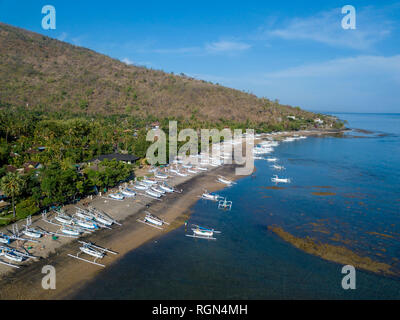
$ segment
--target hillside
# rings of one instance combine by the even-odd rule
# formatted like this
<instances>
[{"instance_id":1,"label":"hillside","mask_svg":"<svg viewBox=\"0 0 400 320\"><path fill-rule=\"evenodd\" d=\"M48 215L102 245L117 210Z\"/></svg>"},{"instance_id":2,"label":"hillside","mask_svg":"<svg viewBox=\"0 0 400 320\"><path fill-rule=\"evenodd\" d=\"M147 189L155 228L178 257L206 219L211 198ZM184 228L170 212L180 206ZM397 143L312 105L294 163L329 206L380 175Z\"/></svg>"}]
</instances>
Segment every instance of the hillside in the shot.
<instances>
[{"instance_id":1,"label":"hillside","mask_svg":"<svg viewBox=\"0 0 400 320\"><path fill-rule=\"evenodd\" d=\"M40 106L43 110L50 110L108 114L126 114L143 118L150 115L157 118L174 117L190 118L210 122L215 122L221 119L238 122L250 121L254 123L281 124L288 122L287 115L294 115L309 120L316 118L314 114L295 108L280 105L276 102L258 98L254 95L184 76L179 76L137 66L131 66L85 48L75 46L35 33L0 23L0 104L7 104L32 108Z\"/></svg>"}]
</instances>

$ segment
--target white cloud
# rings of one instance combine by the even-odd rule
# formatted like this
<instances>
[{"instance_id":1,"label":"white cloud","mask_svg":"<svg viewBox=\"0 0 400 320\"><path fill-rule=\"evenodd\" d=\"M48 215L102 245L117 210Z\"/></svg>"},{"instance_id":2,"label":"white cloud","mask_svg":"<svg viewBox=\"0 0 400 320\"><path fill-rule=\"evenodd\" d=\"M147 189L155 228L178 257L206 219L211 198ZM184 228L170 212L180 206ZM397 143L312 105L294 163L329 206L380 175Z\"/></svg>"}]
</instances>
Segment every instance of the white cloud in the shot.
<instances>
[{"instance_id":1,"label":"white cloud","mask_svg":"<svg viewBox=\"0 0 400 320\"><path fill-rule=\"evenodd\" d=\"M65 41L67 39L68 35L66 32L63 32L56 38L61 41Z\"/></svg>"},{"instance_id":2,"label":"white cloud","mask_svg":"<svg viewBox=\"0 0 400 320\"><path fill-rule=\"evenodd\" d=\"M364 50L372 48L375 44L390 35L392 28L392 22L385 17L387 8L363 7L356 10L357 30L344 30L341 25L341 21L344 16L341 12L341 8L337 8L329 11L320 12L312 16L303 18L295 18L279 21L281 28L274 25L278 22L275 22L273 27L269 26L268 30L263 29L263 35L269 39L274 38L279 38L287 40L305 40L319 42L334 47L342 47L360 50Z\"/></svg>"},{"instance_id":3,"label":"white cloud","mask_svg":"<svg viewBox=\"0 0 400 320\"><path fill-rule=\"evenodd\" d=\"M364 56L336 59L319 63L307 64L268 73L258 73L228 77L202 74L195 74L196 78L204 79L242 90L247 89L259 96L265 96L272 99L278 98L282 103L301 106L307 109L326 111L385 112L400 112L400 55L388 56Z\"/></svg>"},{"instance_id":4,"label":"white cloud","mask_svg":"<svg viewBox=\"0 0 400 320\"><path fill-rule=\"evenodd\" d=\"M226 41L222 40L223 41L214 42L206 44L205 47L206 51L210 52L211 53L220 53L227 52L231 53L243 51L247 50L251 48L251 45L248 44L243 42L230 41Z\"/></svg>"},{"instance_id":5,"label":"white cloud","mask_svg":"<svg viewBox=\"0 0 400 320\"><path fill-rule=\"evenodd\" d=\"M346 58L336 59L320 63L310 64L282 70L265 74L265 78L301 78L342 76L360 74L379 75L386 76L390 75L395 76L400 73L400 55L396 55L391 57L377 56L362 56Z\"/></svg>"},{"instance_id":6,"label":"white cloud","mask_svg":"<svg viewBox=\"0 0 400 320\"><path fill-rule=\"evenodd\" d=\"M201 49L198 47L184 47L180 48L173 48L159 49L155 49L151 50L152 52L162 54L179 54L194 53L199 51Z\"/></svg>"},{"instance_id":7,"label":"white cloud","mask_svg":"<svg viewBox=\"0 0 400 320\"><path fill-rule=\"evenodd\" d=\"M128 58L123 58L121 61L128 65L133 65L134 64L133 61L132 61Z\"/></svg>"},{"instance_id":8,"label":"white cloud","mask_svg":"<svg viewBox=\"0 0 400 320\"><path fill-rule=\"evenodd\" d=\"M241 52L250 49L251 45L243 42L235 41L222 40L218 41L207 43L202 46L185 47L177 48L173 48L155 49L149 51L160 54L191 54L198 55L221 54L233 54Z\"/></svg>"}]
</instances>

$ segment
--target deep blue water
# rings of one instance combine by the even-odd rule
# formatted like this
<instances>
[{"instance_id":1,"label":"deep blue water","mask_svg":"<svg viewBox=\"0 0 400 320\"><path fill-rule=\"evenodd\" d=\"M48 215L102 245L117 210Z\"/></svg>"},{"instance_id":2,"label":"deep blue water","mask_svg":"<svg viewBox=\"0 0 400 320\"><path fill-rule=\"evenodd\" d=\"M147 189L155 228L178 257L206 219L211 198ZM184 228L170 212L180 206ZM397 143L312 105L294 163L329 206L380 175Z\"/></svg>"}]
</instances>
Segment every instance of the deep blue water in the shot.
<instances>
[{"instance_id":1,"label":"deep blue water","mask_svg":"<svg viewBox=\"0 0 400 320\"><path fill-rule=\"evenodd\" d=\"M254 176L241 179L235 186L218 192L234 202L230 212L219 211L214 203L200 200L194 207L190 223L209 226L222 231L216 242L185 237L185 227L180 228L131 252L116 264L109 267L77 294L74 298L119 299L400 299L400 279L392 279L366 272L357 271L357 290L345 290L341 288L341 266L304 253L285 242L268 230L268 226L277 225L298 236L308 236L337 245L346 246L360 254L391 264L400 271L398 259L400 232L399 218L400 212L400 176L398 166L400 162L400 115L354 114L335 114L349 122L348 127L371 130L372 132L349 131L344 138L330 137L310 138L280 145L273 153L287 169L279 176L291 177L292 183L278 190L268 188L274 185L269 181L273 173L268 163L264 161L256 161L257 170Z\"/></svg>"}]
</instances>

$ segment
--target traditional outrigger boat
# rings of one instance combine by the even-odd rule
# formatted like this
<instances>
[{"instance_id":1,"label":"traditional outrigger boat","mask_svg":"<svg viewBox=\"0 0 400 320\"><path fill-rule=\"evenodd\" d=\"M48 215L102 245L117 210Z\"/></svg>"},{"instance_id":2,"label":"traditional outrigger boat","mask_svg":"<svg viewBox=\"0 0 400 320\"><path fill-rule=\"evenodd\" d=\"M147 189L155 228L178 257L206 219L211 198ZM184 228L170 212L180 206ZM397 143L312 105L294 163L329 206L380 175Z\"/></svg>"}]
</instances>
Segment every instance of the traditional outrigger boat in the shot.
<instances>
[{"instance_id":1,"label":"traditional outrigger boat","mask_svg":"<svg viewBox=\"0 0 400 320\"><path fill-rule=\"evenodd\" d=\"M9 244L11 241L11 237L7 235L3 234L5 233L0 233L0 243L7 244Z\"/></svg>"},{"instance_id":2,"label":"traditional outrigger boat","mask_svg":"<svg viewBox=\"0 0 400 320\"><path fill-rule=\"evenodd\" d=\"M22 232L25 235L32 238L41 238L43 235L43 233L37 229L31 228L26 227Z\"/></svg>"},{"instance_id":3,"label":"traditional outrigger boat","mask_svg":"<svg viewBox=\"0 0 400 320\"><path fill-rule=\"evenodd\" d=\"M133 187L138 190L147 190L151 187L149 185L135 184Z\"/></svg>"},{"instance_id":4,"label":"traditional outrigger boat","mask_svg":"<svg viewBox=\"0 0 400 320\"><path fill-rule=\"evenodd\" d=\"M53 218L57 221L63 224L70 225L72 225L73 221L72 217L63 213L57 213L57 215Z\"/></svg>"},{"instance_id":5,"label":"traditional outrigger boat","mask_svg":"<svg viewBox=\"0 0 400 320\"><path fill-rule=\"evenodd\" d=\"M285 167L283 166L277 165L275 164L270 167L277 170L285 170Z\"/></svg>"},{"instance_id":6,"label":"traditional outrigger boat","mask_svg":"<svg viewBox=\"0 0 400 320\"><path fill-rule=\"evenodd\" d=\"M208 171L208 169L203 167L198 167L200 166L196 167L196 170L204 171Z\"/></svg>"},{"instance_id":7,"label":"traditional outrigger boat","mask_svg":"<svg viewBox=\"0 0 400 320\"><path fill-rule=\"evenodd\" d=\"M225 199L220 200L218 204L218 209L227 210L231 210L233 203L232 201L228 201L227 198L223 198Z\"/></svg>"},{"instance_id":8,"label":"traditional outrigger boat","mask_svg":"<svg viewBox=\"0 0 400 320\"><path fill-rule=\"evenodd\" d=\"M176 173L177 176L186 177L188 176L188 174L178 171Z\"/></svg>"},{"instance_id":9,"label":"traditional outrigger boat","mask_svg":"<svg viewBox=\"0 0 400 320\"><path fill-rule=\"evenodd\" d=\"M156 216L151 213L146 211L146 215L144 219L142 220L138 219L137 221L145 224L150 226L161 230L164 229L161 227L165 224L166 225L170 225L162 219Z\"/></svg>"},{"instance_id":10,"label":"traditional outrigger boat","mask_svg":"<svg viewBox=\"0 0 400 320\"><path fill-rule=\"evenodd\" d=\"M90 207L89 206L89 210L90 212L93 216L95 220L102 224L106 226L110 226L113 224L122 225L119 223L111 217L109 216L105 213L95 209L96 208Z\"/></svg>"},{"instance_id":11,"label":"traditional outrigger boat","mask_svg":"<svg viewBox=\"0 0 400 320\"><path fill-rule=\"evenodd\" d=\"M153 197L157 198L161 198L162 196L162 194L155 191L151 189L149 189L145 191L147 194Z\"/></svg>"},{"instance_id":12,"label":"traditional outrigger boat","mask_svg":"<svg viewBox=\"0 0 400 320\"><path fill-rule=\"evenodd\" d=\"M157 186L152 186L150 189L154 191L163 195L166 193L166 192L167 191L163 190Z\"/></svg>"},{"instance_id":13,"label":"traditional outrigger boat","mask_svg":"<svg viewBox=\"0 0 400 320\"><path fill-rule=\"evenodd\" d=\"M205 199L206 200L217 201L222 197L220 196L219 195L207 192L207 190L202 194L201 198Z\"/></svg>"},{"instance_id":14,"label":"traditional outrigger boat","mask_svg":"<svg viewBox=\"0 0 400 320\"><path fill-rule=\"evenodd\" d=\"M24 257L20 255L19 255L13 251L12 250L8 251L3 251L3 249L1 248L0 250L2 250L0 253L0 255L4 257L8 260L15 262L19 262L19 263L23 261L24 259Z\"/></svg>"},{"instance_id":15,"label":"traditional outrigger boat","mask_svg":"<svg viewBox=\"0 0 400 320\"><path fill-rule=\"evenodd\" d=\"M197 238L211 240L215 240L217 239L213 237L215 233L221 233L220 231L216 231L213 229L212 229L201 227L197 225L192 225L196 228L192 228L193 233L192 235L186 234L186 236L194 238Z\"/></svg>"},{"instance_id":16,"label":"traditional outrigger boat","mask_svg":"<svg viewBox=\"0 0 400 320\"><path fill-rule=\"evenodd\" d=\"M70 257L89 263L103 267L105 267L105 265L95 262L99 259L103 259L106 255L106 253L117 254L119 253L113 251L106 248L103 248L93 244L94 243L80 241L78 242L82 244L79 248L80 251L75 255L68 254ZM88 260L80 257L78 256L83 253L84 253L93 257L94 257L94 261Z\"/></svg>"},{"instance_id":17,"label":"traditional outrigger boat","mask_svg":"<svg viewBox=\"0 0 400 320\"><path fill-rule=\"evenodd\" d=\"M109 197L110 198L114 200L118 200L120 201L124 200L124 196L122 194L118 193L113 193L115 194L110 194Z\"/></svg>"},{"instance_id":18,"label":"traditional outrigger boat","mask_svg":"<svg viewBox=\"0 0 400 320\"><path fill-rule=\"evenodd\" d=\"M171 187L166 184L160 184L159 187L161 189L165 191L165 192L172 193L175 191L174 188Z\"/></svg>"},{"instance_id":19,"label":"traditional outrigger boat","mask_svg":"<svg viewBox=\"0 0 400 320\"><path fill-rule=\"evenodd\" d=\"M156 178L165 180L168 179L168 175L157 172L154 174L154 178L155 176Z\"/></svg>"},{"instance_id":20,"label":"traditional outrigger boat","mask_svg":"<svg viewBox=\"0 0 400 320\"><path fill-rule=\"evenodd\" d=\"M280 178L276 175L274 175L271 179L272 182L279 183L290 183L291 181L290 179L286 178Z\"/></svg>"},{"instance_id":21,"label":"traditional outrigger boat","mask_svg":"<svg viewBox=\"0 0 400 320\"><path fill-rule=\"evenodd\" d=\"M141 180L141 182L146 184L151 185L157 184L157 181L145 178Z\"/></svg>"},{"instance_id":22,"label":"traditional outrigger boat","mask_svg":"<svg viewBox=\"0 0 400 320\"><path fill-rule=\"evenodd\" d=\"M136 192L128 188L124 188L126 189L121 190L121 194L126 197L131 198L136 196Z\"/></svg>"},{"instance_id":23,"label":"traditional outrigger boat","mask_svg":"<svg viewBox=\"0 0 400 320\"><path fill-rule=\"evenodd\" d=\"M222 176L218 176L217 181L227 185L230 186L236 182L234 182L233 181L226 179L226 178Z\"/></svg>"},{"instance_id":24,"label":"traditional outrigger boat","mask_svg":"<svg viewBox=\"0 0 400 320\"><path fill-rule=\"evenodd\" d=\"M60 230L63 233L69 236L74 237L78 237L80 236L82 232L78 229L70 227L64 226L62 226Z\"/></svg>"},{"instance_id":25,"label":"traditional outrigger boat","mask_svg":"<svg viewBox=\"0 0 400 320\"><path fill-rule=\"evenodd\" d=\"M276 158L267 158L266 160L269 162L276 162L279 160Z\"/></svg>"},{"instance_id":26,"label":"traditional outrigger boat","mask_svg":"<svg viewBox=\"0 0 400 320\"><path fill-rule=\"evenodd\" d=\"M3 256L8 260L15 262L22 262L27 259L34 258L34 256L19 251L13 248L12 248L5 246L0 246L0 256Z\"/></svg>"},{"instance_id":27,"label":"traditional outrigger boat","mask_svg":"<svg viewBox=\"0 0 400 320\"><path fill-rule=\"evenodd\" d=\"M74 222L74 224L76 224L81 227L85 229L91 230L95 230L99 229L99 227L95 222L88 220L84 220L76 219Z\"/></svg>"},{"instance_id":28,"label":"traditional outrigger boat","mask_svg":"<svg viewBox=\"0 0 400 320\"><path fill-rule=\"evenodd\" d=\"M77 208L77 212L76 210L75 216L76 216L83 219L88 220L94 219L93 218L93 214L83 209L76 207Z\"/></svg>"}]
</instances>

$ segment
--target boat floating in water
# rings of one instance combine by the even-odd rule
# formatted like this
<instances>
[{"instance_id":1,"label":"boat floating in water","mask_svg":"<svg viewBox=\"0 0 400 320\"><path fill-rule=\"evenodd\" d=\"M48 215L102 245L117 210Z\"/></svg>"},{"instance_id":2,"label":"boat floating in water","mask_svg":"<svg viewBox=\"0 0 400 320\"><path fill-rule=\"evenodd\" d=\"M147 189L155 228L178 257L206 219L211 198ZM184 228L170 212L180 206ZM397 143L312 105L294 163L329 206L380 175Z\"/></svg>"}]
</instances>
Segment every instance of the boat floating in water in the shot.
<instances>
[{"instance_id":1,"label":"boat floating in water","mask_svg":"<svg viewBox=\"0 0 400 320\"><path fill-rule=\"evenodd\" d=\"M218 209L227 210L231 210L233 203L232 201L228 201L227 198L223 198L225 199L220 200L218 204Z\"/></svg>"},{"instance_id":2,"label":"boat floating in water","mask_svg":"<svg viewBox=\"0 0 400 320\"><path fill-rule=\"evenodd\" d=\"M286 178L280 178L276 175L274 175L271 179L272 182L279 183L290 183L291 181L290 179Z\"/></svg>"},{"instance_id":3,"label":"boat floating in water","mask_svg":"<svg viewBox=\"0 0 400 320\"><path fill-rule=\"evenodd\" d=\"M197 225L192 225L196 228L192 228L193 234L186 234L187 237L197 238L211 240L217 240L215 239L217 238L213 237L215 233L221 233L220 231L216 231L213 229L212 229L201 227Z\"/></svg>"}]
</instances>

